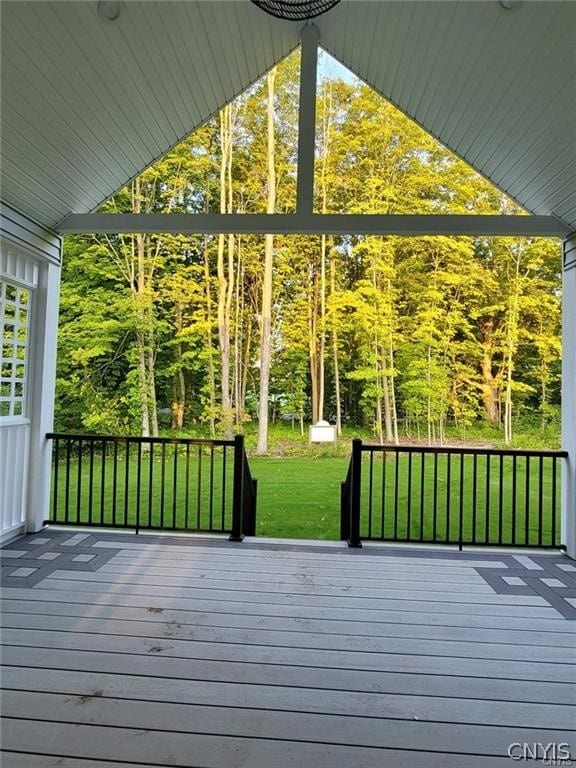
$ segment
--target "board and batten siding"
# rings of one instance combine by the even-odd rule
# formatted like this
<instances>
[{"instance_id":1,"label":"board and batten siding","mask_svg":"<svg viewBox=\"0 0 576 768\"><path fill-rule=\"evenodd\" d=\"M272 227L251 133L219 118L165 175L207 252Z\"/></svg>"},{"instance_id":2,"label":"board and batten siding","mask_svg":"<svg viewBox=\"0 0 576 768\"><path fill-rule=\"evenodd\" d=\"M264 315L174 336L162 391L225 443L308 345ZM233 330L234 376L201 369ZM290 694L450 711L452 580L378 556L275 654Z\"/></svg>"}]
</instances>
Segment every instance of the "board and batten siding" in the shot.
<instances>
[{"instance_id":1,"label":"board and batten siding","mask_svg":"<svg viewBox=\"0 0 576 768\"><path fill-rule=\"evenodd\" d=\"M0 223L0 282L12 289L26 292L28 299L24 407L18 411L0 415L0 541L27 530L38 530L45 516L49 490L49 448L44 437L52 426L53 411L61 241L58 237L31 221L10 207L2 205ZM6 292L2 303L8 306Z\"/></svg>"}]
</instances>

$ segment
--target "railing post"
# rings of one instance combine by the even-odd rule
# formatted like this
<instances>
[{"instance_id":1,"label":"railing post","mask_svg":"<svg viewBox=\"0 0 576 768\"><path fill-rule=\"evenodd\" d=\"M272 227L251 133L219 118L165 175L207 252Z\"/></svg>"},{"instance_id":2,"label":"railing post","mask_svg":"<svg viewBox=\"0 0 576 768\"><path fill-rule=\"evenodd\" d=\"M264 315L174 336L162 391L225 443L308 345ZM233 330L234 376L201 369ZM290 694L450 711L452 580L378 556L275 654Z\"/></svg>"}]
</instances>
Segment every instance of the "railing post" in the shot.
<instances>
[{"instance_id":1,"label":"railing post","mask_svg":"<svg viewBox=\"0 0 576 768\"><path fill-rule=\"evenodd\" d=\"M240 542L244 539L243 530L243 512L244 490L244 435L236 435L234 439L233 499L232 500L232 530L229 541Z\"/></svg>"},{"instance_id":2,"label":"railing post","mask_svg":"<svg viewBox=\"0 0 576 768\"><path fill-rule=\"evenodd\" d=\"M355 438L352 443L351 478L350 526L349 531L348 546L358 548L362 546L360 538L360 504L361 482L362 443L361 439Z\"/></svg>"}]
</instances>

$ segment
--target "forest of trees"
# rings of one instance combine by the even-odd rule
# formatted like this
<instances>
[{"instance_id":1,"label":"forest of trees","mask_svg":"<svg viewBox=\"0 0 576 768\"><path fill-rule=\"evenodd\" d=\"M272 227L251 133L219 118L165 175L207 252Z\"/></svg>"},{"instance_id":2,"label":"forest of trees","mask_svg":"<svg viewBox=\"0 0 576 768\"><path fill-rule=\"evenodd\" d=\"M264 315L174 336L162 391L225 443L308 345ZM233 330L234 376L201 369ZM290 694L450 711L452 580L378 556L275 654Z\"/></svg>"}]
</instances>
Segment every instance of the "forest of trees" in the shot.
<instances>
[{"instance_id":1,"label":"forest of trees","mask_svg":"<svg viewBox=\"0 0 576 768\"><path fill-rule=\"evenodd\" d=\"M61 299L56 421L58 429L147 436L171 429L190 434L230 435L251 420L259 423L258 452L266 453L268 419L287 419L300 426L323 418L337 424L370 427L376 439L393 442L406 433L433 441L442 440L447 425L493 424L509 443L517 414L530 413L543 423L555 418L559 401L560 356L560 252L558 242L540 239L438 237L117 235L66 238ZM316 211L330 213L521 213L513 203L363 83L323 73L318 90L316 152ZM295 207L299 54L295 53L101 207L105 212L177 212L292 213Z\"/></svg>"}]
</instances>

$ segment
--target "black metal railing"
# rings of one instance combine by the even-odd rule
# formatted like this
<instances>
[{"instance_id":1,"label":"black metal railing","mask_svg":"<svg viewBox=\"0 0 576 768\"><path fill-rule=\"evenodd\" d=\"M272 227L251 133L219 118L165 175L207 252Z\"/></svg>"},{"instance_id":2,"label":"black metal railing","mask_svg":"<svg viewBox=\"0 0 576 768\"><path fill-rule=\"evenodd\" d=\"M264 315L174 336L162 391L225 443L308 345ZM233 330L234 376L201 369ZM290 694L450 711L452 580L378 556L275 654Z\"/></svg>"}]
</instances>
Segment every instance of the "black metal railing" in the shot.
<instances>
[{"instance_id":1,"label":"black metal railing","mask_svg":"<svg viewBox=\"0 0 576 768\"><path fill-rule=\"evenodd\" d=\"M231 440L202 440L198 439L100 436L50 433L47 437L53 445L51 504L50 518L46 522L54 525L91 526L119 528L198 532L227 533L236 542L255 532L256 506L256 481L252 479L244 447L244 438L240 435Z\"/></svg>"},{"instance_id":2,"label":"black metal railing","mask_svg":"<svg viewBox=\"0 0 576 768\"><path fill-rule=\"evenodd\" d=\"M362 540L452 544L524 547L560 547L560 478L561 464L568 454L562 451L499 450L471 448L369 445L358 439L353 441L352 454L347 476L341 487L341 538L353 546L361 546Z\"/></svg>"}]
</instances>

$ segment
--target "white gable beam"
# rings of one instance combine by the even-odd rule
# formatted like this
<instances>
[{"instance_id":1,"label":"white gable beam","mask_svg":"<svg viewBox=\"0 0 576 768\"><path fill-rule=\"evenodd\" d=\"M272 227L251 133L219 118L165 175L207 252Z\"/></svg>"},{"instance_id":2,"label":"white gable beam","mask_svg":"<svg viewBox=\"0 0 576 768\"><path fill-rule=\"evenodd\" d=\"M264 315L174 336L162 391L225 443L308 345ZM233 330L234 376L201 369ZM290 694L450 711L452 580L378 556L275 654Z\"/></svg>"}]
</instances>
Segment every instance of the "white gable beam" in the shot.
<instances>
[{"instance_id":1,"label":"white gable beam","mask_svg":"<svg viewBox=\"0 0 576 768\"><path fill-rule=\"evenodd\" d=\"M318 29L315 25L311 24L303 27L301 34L301 53L299 107L298 158L297 173L297 196L296 209L298 213L309 214L313 212L316 111L317 66L318 58Z\"/></svg>"},{"instance_id":2,"label":"white gable beam","mask_svg":"<svg viewBox=\"0 0 576 768\"><path fill-rule=\"evenodd\" d=\"M568 226L553 216L439 215L304 214L71 214L57 227L60 234L100 233L113 234L118 233L223 234L301 234L433 236L437 235L547 237L566 238L570 233Z\"/></svg>"}]
</instances>

